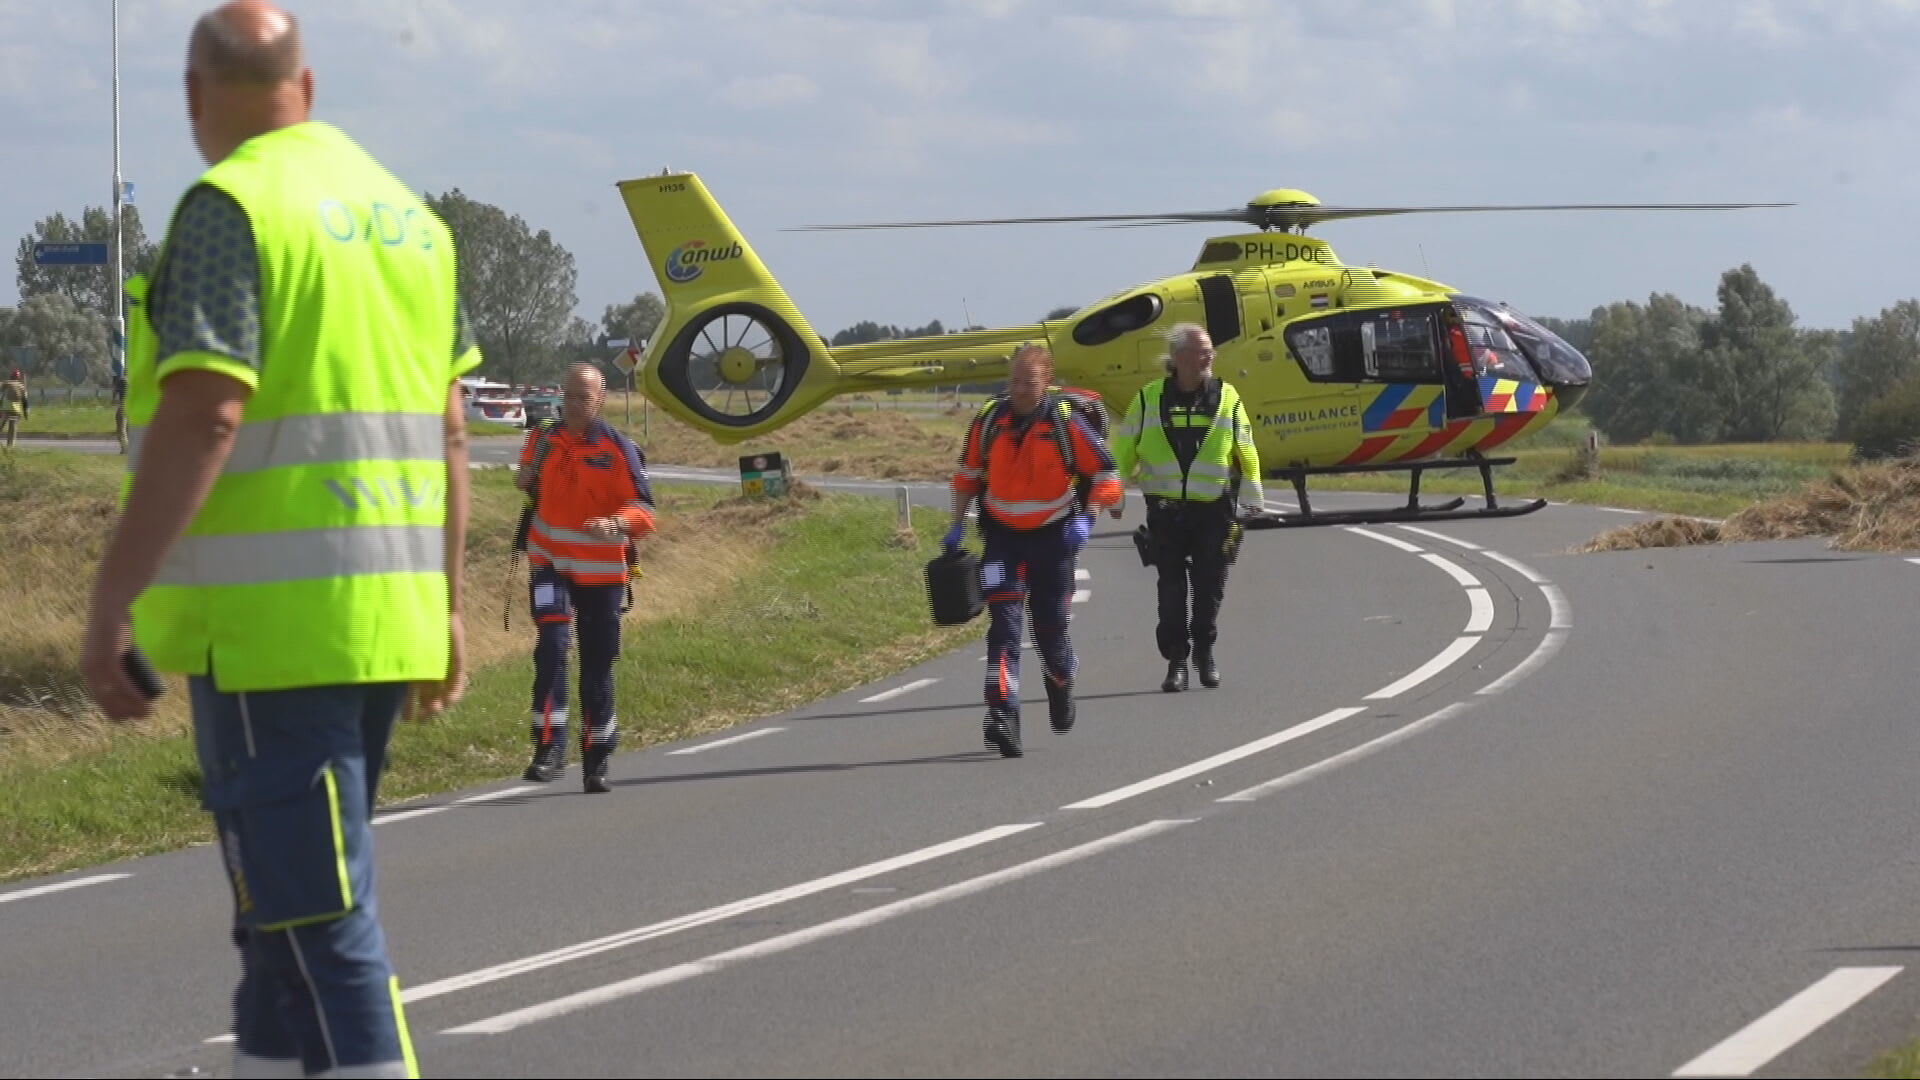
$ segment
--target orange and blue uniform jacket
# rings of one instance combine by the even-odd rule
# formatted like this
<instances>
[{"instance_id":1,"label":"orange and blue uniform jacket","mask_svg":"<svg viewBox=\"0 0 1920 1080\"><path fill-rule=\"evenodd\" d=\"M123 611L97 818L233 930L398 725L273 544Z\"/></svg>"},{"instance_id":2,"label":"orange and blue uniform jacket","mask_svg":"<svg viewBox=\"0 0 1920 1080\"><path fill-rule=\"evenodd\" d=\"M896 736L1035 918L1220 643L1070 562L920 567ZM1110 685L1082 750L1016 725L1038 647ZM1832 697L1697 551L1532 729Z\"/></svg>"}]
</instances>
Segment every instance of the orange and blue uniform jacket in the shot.
<instances>
[{"instance_id":1,"label":"orange and blue uniform jacket","mask_svg":"<svg viewBox=\"0 0 1920 1080\"><path fill-rule=\"evenodd\" d=\"M1121 489L1112 455L1082 419L1058 405L1051 395L1029 418L1016 417L1011 408L994 409L977 415L967 431L960 461L950 485L957 497L981 497L983 519L1016 529L1035 529L1063 520L1076 511L1076 478L1089 478L1085 511L1119 504ZM1072 461L1062 460L1061 443L1052 426L1065 423ZM987 423L999 428L991 440L984 439ZM990 443L985 457L982 452L983 443Z\"/></svg>"},{"instance_id":2,"label":"orange and blue uniform jacket","mask_svg":"<svg viewBox=\"0 0 1920 1080\"><path fill-rule=\"evenodd\" d=\"M578 438L558 423L529 430L519 458L520 469L537 468L536 505L527 540L528 560L532 567L551 566L579 585L622 584L627 580L626 547L628 539L643 537L654 530L654 502L640 452L630 440L598 419ZM587 531L586 521L599 517L615 517L624 523L628 534L608 542Z\"/></svg>"}]
</instances>

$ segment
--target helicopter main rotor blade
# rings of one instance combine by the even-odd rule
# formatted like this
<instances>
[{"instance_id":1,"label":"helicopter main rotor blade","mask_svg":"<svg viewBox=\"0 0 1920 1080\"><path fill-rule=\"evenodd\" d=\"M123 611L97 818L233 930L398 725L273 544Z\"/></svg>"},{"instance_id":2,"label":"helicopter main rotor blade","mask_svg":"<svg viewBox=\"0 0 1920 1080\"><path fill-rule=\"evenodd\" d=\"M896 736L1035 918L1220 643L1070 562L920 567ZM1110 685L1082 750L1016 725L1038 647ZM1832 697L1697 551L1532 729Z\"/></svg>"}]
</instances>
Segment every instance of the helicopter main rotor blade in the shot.
<instances>
[{"instance_id":1,"label":"helicopter main rotor blade","mask_svg":"<svg viewBox=\"0 0 1920 1080\"><path fill-rule=\"evenodd\" d=\"M787 229L781 231L834 231L1018 224L1120 222L1138 221L1168 224L1219 221L1252 222L1251 213L1246 207L1232 210L1184 212L1151 214L1086 215L1014 218L804 226Z\"/></svg>"},{"instance_id":2,"label":"helicopter main rotor blade","mask_svg":"<svg viewBox=\"0 0 1920 1080\"><path fill-rule=\"evenodd\" d=\"M1789 207L1797 204L1782 202L1765 203L1660 203L1638 204L1510 204L1451 206L1367 207L1294 207L1278 206L1256 210L1272 225L1312 225L1320 222L1378 216L1424 213L1467 213L1533 211L1622 210L1716 210Z\"/></svg>"}]
</instances>

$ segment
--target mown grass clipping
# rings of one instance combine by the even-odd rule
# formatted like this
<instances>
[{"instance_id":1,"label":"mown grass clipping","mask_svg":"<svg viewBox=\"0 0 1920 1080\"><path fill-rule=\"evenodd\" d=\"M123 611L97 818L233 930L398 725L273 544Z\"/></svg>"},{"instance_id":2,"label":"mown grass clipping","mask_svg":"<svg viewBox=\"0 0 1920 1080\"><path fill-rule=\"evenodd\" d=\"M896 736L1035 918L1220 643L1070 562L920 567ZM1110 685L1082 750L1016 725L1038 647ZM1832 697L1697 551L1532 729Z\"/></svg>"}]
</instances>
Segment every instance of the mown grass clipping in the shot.
<instances>
[{"instance_id":1,"label":"mown grass clipping","mask_svg":"<svg viewBox=\"0 0 1920 1080\"><path fill-rule=\"evenodd\" d=\"M878 678L978 636L984 624L942 630L931 624L921 569L937 551L939 531L928 517L909 545L899 542L891 500L822 494L802 486L789 498L746 501L731 487L660 486L661 531L641 544L642 566L615 676L624 750L719 729ZM157 716L139 725L111 725L83 700L74 670L87 588L112 516L118 460L34 452L0 465L0 540L13 555L10 603L0 606L0 821L0 881L48 873L207 840L183 681L172 677ZM509 585L510 527L520 502L505 469L476 472L468 565L467 631L475 678L466 699L446 716L397 729L382 804L517 775L530 751L527 730L533 628L527 616L524 563ZM504 601L514 603L512 630L503 629ZM956 730L956 746L972 747L971 730Z\"/></svg>"},{"instance_id":2,"label":"mown grass clipping","mask_svg":"<svg viewBox=\"0 0 1920 1080\"><path fill-rule=\"evenodd\" d=\"M1866 551L1904 551L1920 549L1920 459L1904 458L1882 463L1864 464L1839 469L1797 491L1757 502L1718 522L1666 517L1610 530L1577 549L1584 552L1626 550L1654 547L1827 537L1833 550Z\"/></svg>"}]
</instances>

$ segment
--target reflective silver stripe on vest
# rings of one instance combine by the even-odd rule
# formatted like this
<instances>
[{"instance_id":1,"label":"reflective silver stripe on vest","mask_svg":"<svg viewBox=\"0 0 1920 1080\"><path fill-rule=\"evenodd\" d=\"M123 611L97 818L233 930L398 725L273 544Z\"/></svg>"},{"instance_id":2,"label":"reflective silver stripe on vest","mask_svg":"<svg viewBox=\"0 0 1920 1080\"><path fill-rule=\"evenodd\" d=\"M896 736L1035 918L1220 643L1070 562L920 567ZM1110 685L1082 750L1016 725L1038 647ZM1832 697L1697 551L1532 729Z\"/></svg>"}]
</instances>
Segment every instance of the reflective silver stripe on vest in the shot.
<instances>
[{"instance_id":1,"label":"reflective silver stripe on vest","mask_svg":"<svg viewBox=\"0 0 1920 1080\"><path fill-rule=\"evenodd\" d=\"M602 561L578 559L556 554L542 547L536 538L529 537L529 555L537 555L559 570L612 577L624 577L628 571L623 558L619 561Z\"/></svg>"},{"instance_id":2,"label":"reflective silver stripe on vest","mask_svg":"<svg viewBox=\"0 0 1920 1080\"><path fill-rule=\"evenodd\" d=\"M378 460L445 460L444 417L431 413L354 413L348 412L292 416L241 424L222 475L235 475L283 466ZM129 468L136 468L148 425L129 430Z\"/></svg>"},{"instance_id":3,"label":"reflective silver stripe on vest","mask_svg":"<svg viewBox=\"0 0 1920 1080\"><path fill-rule=\"evenodd\" d=\"M540 537L568 543L588 544L606 547L624 547L625 537L613 541L582 531L572 530L551 526L535 517L531 526L534 534Z\"/></svg>"},{"instance_id":4,"label":"reflective silver stripe on vest","mask_svg":"<svg viewBox=\"0 0 1920 1080\"><path fill-rule=\"evenodd\" d=\"M400 573L442 573L445 568L444 533L440 526L361 526L240 534L185 536L169 552L156 575L155 584L189 586L262 584L357 575ZM301 618L300 612L285 612L287 618Z\"/></svg>"}]
</instances>

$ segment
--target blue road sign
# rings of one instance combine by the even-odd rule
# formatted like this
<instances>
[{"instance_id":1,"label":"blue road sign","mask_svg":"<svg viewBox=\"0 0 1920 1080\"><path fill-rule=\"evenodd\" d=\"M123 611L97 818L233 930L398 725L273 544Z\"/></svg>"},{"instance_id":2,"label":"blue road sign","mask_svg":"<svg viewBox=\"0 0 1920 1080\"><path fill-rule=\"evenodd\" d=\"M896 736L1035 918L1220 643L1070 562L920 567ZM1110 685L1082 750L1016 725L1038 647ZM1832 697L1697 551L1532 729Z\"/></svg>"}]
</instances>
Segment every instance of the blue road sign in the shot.
<instances>
[{"instance_id":1,"label":"blue road sign","mask_svg":"<svg viewBox=\"0 0 1920 1080\"><path fill-rule=\"evenodd\" d=\"M108 245L104 243L42 243L34 244L34 260L36 265L106 265L108 261Z\"/></svg>"}]
</instances>

